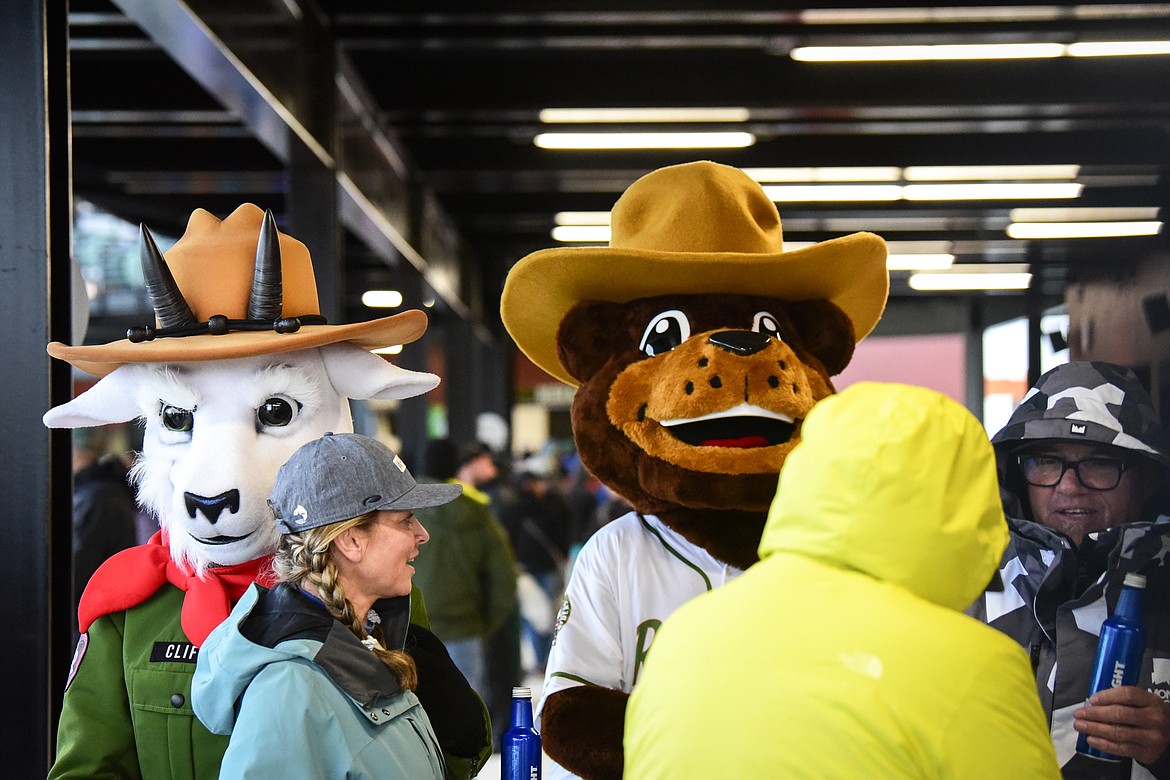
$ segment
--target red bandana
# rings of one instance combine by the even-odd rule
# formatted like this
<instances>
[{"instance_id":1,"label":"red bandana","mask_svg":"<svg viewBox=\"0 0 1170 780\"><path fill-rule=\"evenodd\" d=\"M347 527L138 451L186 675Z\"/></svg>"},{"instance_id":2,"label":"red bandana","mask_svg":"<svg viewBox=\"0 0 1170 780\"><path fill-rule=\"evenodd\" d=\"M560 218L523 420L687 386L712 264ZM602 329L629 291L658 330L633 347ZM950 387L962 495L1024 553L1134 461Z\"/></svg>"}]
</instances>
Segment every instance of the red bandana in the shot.
<instances>
[{"instance_id":1,"label":"red bandana","mask_svg":"<svg viewBox=\"0 0 1170 780\"><path fill-rule=\"evenodd\" d=\"M185 592L181 616L181 625L188 638L200 647L210 632L229 615L232 607L254 581L269 587L274 581L270 566L271 555L236 565L209 568L200 579L171 560L167 538L160 530L145 544L127 549L113 555L99 567L87 585L80 601L78 613L79 629L84 633L97 618L138 605L146 600L167 582Z\"/></svg>"}]
</instances>

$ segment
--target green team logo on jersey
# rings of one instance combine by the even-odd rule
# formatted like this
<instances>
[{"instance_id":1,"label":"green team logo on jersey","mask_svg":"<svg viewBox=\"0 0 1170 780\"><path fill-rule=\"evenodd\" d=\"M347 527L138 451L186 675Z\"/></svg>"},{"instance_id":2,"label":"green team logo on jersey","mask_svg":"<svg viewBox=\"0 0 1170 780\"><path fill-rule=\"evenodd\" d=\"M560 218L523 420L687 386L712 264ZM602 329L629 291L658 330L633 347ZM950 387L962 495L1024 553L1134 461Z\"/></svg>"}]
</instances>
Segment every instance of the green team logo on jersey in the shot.
<instances>
[{"instance_id":1,"label":"green team logo on jersey","mask_svg":"<svg viewBox=\"0 0 1170 780\"><path fill-rule=\"evenodd\" d=\"M636 683L641 668L644 663L651 645L662 623L661 619L651 619L644 620L637 628L637 646L635 656L635 663L633 683Z\"/></svg>"},{"instance_id":2,"label":"green team logo on jersey","mask_svg":"<svg viewBox=\"0 0 1170 780\"><path fill-rule=\"evenodd\" d=\"M571 612L571 606L568 594L565 594L564 599L555 620L552 641L555 646L557 637L562 626L568 622Z\"/></svg>"}]
</instances>

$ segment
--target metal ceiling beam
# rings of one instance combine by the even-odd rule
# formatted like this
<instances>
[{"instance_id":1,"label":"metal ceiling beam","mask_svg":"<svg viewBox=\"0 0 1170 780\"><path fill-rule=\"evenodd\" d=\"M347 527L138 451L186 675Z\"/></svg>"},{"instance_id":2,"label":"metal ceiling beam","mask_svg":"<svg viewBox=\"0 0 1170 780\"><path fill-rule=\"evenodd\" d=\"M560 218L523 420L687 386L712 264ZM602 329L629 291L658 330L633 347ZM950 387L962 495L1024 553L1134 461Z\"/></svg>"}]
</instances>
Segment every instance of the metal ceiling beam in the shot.
<instances>
[{"instance_id":1,"label":"metal ceiling beam","mask_svg":"<svg viewBox=\"0 0 1170 780\"><path fill-rule=\"evenodd\" d=\"M318 76L308 58L297 56L292 63L273 56L272 42L317 37L322 21L311 15L265 4L251 9L247 3L227 13L219 4L176 0L113 0L114 4L187 73L239 120L270 152L287 166L292 159L293 136L336 174L340 212L348 227L368 238L371 224L385 240L372 242L370 248L386 255L388 246L412 263L453 310L469 317L474 308L459 295L459 236L450 236L446 216L432 207L421 209L429 196L416 182L413 172L387 131L377 134L375 154L360 156L361 168L352 167L353 154L339 162L332 151L337 114L321 117L302 82ZM379 128L371 102L352 101L356 85L337 83L348 114L344 121L362 129L361 137L371 139ZM418 245L423 236L440 234L449 236L445 243L431 242L429 249L449 255L429 254ZM340 63L335 76L345 72ZM388 198L386 193L398 193L399 197ZM440 224L426 224L427 218Z\"/></svg>"}]
</instances>

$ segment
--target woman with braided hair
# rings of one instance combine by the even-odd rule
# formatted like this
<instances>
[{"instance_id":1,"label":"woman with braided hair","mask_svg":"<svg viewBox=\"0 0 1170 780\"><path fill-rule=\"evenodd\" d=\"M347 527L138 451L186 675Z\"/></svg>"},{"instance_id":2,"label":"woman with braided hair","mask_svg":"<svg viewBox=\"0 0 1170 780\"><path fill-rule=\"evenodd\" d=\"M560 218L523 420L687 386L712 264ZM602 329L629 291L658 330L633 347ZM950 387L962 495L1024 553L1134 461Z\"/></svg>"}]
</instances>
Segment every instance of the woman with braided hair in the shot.
<instances>
[{"instance_id":1,"label":"woman with braided hair","mask_svg":"<svg viewBox=\"0 0 1170 780\"><path fill-rule=\"evenodd\" d=\"M411 607L412 562L429 536L412 510L445 504L459 495L460 487L452 484L417 484L399 457L375 440L354 434L330 434L302 446L280 470L269 500L283 539L273 561L276 587L252 586L224 623L214 630L200 649L192 689L194 713L214 733L231 734L219 778L436 778L444 778L443 759L434 730L415 693L418 677L415 659L405 651Z\"/></svg>"}]
</instances>

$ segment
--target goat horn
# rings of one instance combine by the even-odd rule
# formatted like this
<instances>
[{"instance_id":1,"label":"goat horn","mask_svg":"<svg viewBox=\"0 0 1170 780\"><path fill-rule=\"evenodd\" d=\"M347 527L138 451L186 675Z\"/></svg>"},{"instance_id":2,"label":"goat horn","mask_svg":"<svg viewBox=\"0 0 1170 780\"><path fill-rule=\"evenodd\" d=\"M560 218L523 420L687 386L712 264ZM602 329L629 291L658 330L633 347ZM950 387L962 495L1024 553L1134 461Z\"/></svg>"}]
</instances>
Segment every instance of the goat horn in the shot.
<instances>
[{"instance_id":1,"label":"goat horn","mask_svg":"<svg viewBox=\"0 0 1170 780\"><path fill-rule=\"evenodd\" d=\"M198 320L185 300L150 232L144 224L140 224L140 257L148 292L152 306L162 328L183 327L198 324Z\"/></svg>"},{"instance_id":2,"label":"goat horn","mask_svg":"<svg viewBox=\"0 0 1170 780\"><path fill-rule=\"evenodd\" d=\"M278 319L281 315L283 307L282 269L278 230L271 210L266 210L265 216L260 232L254 269L254 275L247 313L248 319L271 321Z\"/></svg>"}]
</instances>

